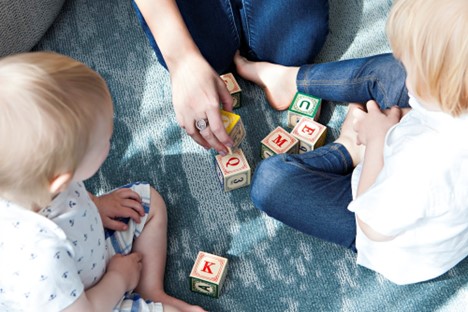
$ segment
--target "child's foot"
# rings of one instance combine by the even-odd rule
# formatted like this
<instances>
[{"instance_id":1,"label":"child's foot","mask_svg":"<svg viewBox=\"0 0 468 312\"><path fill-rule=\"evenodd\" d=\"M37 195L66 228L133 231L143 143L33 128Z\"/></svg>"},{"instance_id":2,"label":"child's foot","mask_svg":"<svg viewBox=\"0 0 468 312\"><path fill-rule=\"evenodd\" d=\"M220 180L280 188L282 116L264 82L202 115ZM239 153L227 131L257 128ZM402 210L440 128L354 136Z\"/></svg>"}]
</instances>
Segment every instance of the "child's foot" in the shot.
<instances>
[{"instance_id":1,"label":"child's foot","mask_svg":"<svg viewBox=\"0 0 468 312\"><path fill-rule=\"evenodd\" d=\"M356 166L362 159L364 154L365 146L357 144L357 133L353 127L353 123L355 118L355 114L361 113L359 111L365 112L365 108L364 105L356 103L349 103L348 107L348 111L344 121L342 125L341 131L339 137L334 141L343 145L348 151L353 161L353 165Z\"/></svg>"},{"instance_id":2,"label":"child's foot","mask_svg":"<svg viewBox=\"0 0 468 312\"><path fill-rule=\"evenodd\" d=\"M181 300L163 293L164 294L158 294L155 299L152 300L155 302L159 302L163 304L164 308L164 312L205 312L207 311L200 307L195 305L191 305Z\"/></svg>"},{"instance_id":3,"label":"child's foot","mask_svg":"<svg viewBox=\"0 0 468 312\"><path fill-rule=\"evenodd\" d=\"M266 62L252 62L243 57L237 52L234 58L234 62L238 73L244 79L249 80L260 86L265 92L267 100L272 108L279 110L287 110L297 90L296 85L296 77L300 67L289 67Z\"/></svg>"}]
</instances>

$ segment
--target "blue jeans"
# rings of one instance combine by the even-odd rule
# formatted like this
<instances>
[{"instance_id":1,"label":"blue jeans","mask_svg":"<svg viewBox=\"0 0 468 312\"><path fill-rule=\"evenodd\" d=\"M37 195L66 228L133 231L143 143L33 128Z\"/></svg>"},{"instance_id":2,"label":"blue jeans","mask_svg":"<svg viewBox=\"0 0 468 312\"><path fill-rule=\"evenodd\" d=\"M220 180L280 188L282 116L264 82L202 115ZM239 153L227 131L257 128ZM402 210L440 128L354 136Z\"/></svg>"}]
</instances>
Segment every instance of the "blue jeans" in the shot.
<instances>
[{"instance_id":1,"label":"blue jeans","mask_svg":"<svg viewBox=\"0 0 468 312\"><path fill-rule=\"evenodd\" d=\"M220 74L230 70L236 50L241 50L241 54L252 60L261 60L291 66L296 66L311 63L322 47L328 33L328 0L181 0L177 0L177 4L189 31L203 55L216 71ZM166 67L163 57L144 19L133 1L139 20L161 64Z\"/></svg>"},{"instance_id":2,"label":"blue jeans","mask_svg":"<svg viewBox=\"0 0 468 312\"><path fill-rule=\"evenodd\" d=\"M351 176L353 169L352 159L345 147L337 143L332 143L303 154L296 155L282 154L273 156L263 160L257 168L252 180L251 191L251 197L255 206L272 217L302 232L346 247L355 251L356 226L354 213L346 209L352 199L351 184Z\"/></svg>"},{"instance_id":3,"label":"blue jeans","mask_svg":"<svg viewBox=\"0 0 468 312\"><path fill-rule=\"evenodd\" d=\"M405 85L406 75L405 69L399 61L394 58L392 54L388 53L368 57L325 63L301 66L298 74L296 83L299 91L316 96L323 99L332 101L365 103L372 99L377 101L382 109L397 105L400 107L409 107L408 100L408 92Z\"/></svg>"}]
</instances>

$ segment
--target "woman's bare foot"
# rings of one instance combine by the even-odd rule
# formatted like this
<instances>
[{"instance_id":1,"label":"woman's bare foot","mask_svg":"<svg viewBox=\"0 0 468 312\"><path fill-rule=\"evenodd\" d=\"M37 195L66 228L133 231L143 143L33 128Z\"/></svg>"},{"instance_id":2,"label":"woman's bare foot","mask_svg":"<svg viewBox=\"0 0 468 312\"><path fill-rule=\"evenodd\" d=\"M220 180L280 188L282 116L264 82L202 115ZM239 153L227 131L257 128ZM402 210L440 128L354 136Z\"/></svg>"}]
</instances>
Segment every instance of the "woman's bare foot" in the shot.
<instances>
[{"instance_id":1,"label":"woman's bare foot","mask_svg":"<svg viewBox=\"0 0 468 312\"><path fill-rule=\"evenodd\" d=\"M163 293L156 296L156 298L152 299L154 302L158 302L162 303L164 308L164 312L205 312L207 311L200 307L195 305L191 305L181 300Z\"/></svg>"},{"instance_id":2,"label":"woman's bare foot","mask_svg":"<svg viewBox=\"0 0 468 312\"><path fill-rule=\"evenodd\" d=\"M289 67L266 62L252 62L243 57L237 52L234 58L234 62L238 73L242 78L253 82L262 88L271 107L277 110L287 110L297 90L296 85L296 77L300 67Z\"/></svg>"},{"instance_id":3,"label":"woman's bare foot","mask_svg":"<svg viewBox=\"0 0 468 312\"><path fill-rule=\"evenodd\" d=\"M353 125L356 114L365 113L365 106L361 104L355 103L349 103L348 107L348 111L344 121L342 125L341 131L339 137L334 141L343 145L348 151L353 161L353 165L356 166L362 159L364 154L365 146L357 144L357 133L354 129Z\"/></svg>"}]
</instances>

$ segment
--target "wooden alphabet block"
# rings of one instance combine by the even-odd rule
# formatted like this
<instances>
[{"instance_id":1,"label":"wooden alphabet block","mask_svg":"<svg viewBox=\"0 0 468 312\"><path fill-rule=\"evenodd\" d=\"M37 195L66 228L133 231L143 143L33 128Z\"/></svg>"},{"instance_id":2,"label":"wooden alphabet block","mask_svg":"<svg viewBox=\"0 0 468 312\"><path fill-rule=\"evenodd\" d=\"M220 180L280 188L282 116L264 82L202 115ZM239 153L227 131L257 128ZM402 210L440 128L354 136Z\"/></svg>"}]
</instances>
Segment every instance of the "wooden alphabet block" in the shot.
<instances>
[{"instance_id":1,"label":"wooden alphabet block","mask_svg":"<svg viewBox=\"0 0 468 312\"><path fill-rule=\"evenodd\" d=\"M200 250L190 275L190 287L192 291L216 298L220 298L219 297L227 272L228 259L215 255L201 251Z\"/></svg>"},{"instance_id":2,"label":"wooden alphabet block","mask_svg":"<svg viewBox=\"0 0 468 312\"><path fill-rule=\"evenodd\" d=\"M299 92L297 92L295 96L288 109L288 127L293 129L300 119L304 116L309 118L314 119L318 113L321 103L321 99L316 97Z\"/></svg>"},{"instance_id":3,"label":"wooden alphabet block","mask_svg":"<svg viewBox=\"0 0 468 312\"><path fill-rule=\"evenodd\" d=\"M243 152L239 149L234 149L232 153L225 156L219 155L215 156L216 169L219 180L222 185L225 192L249 185L251 178L251 169Z\"/></svg>"},{"instance_id":4,"label":"wooden alphabet block","mask_svg":"<svg viewBox=\"0 0 468 312\"><path fill-rule=\"evenodd\" d=\"M229 136L233 139L234 143L233 148L237 148L245 137L246 135L245 129L241 119L239 115L229 112L221 110L221 116L225 129Z\"/></svg>"},{"instance_id":5,"label":"wooden alphabet block","mask_svg":"<svg viewBox=\"0 0 468 312\"><path fill-rule=\"evenodd\" d=\"M285 130L281 127L277 127L264 138L261 142L261 158L265 159L273 155L277 154L288 153L292 154L298 152L298 140Z\"/></svg>"},{"instance_id":6,"label":"wooden alphabet block","mask_svg":"<svg viewBox=\"0 0 468 312\"><path fill-rule=\"evenodd\" d=\"M301 154L314 149L318 147L323 145L326 139L327 127L307 117L302 117L290 134L299 140L299 153Z\"/></svg>"},{"instance_id":7,"label":"wooden alphabet block","mask_svg":"<svg viewBox=\"0 0 468 312\"><path fill-rule=\"evenodd\" d=\"M225 83L228 90L233 98L233 108L235 109L241 107L241 91L242 91L237 81L232 73L228 73L220 76Z\"/></svg>"}]
</instances>

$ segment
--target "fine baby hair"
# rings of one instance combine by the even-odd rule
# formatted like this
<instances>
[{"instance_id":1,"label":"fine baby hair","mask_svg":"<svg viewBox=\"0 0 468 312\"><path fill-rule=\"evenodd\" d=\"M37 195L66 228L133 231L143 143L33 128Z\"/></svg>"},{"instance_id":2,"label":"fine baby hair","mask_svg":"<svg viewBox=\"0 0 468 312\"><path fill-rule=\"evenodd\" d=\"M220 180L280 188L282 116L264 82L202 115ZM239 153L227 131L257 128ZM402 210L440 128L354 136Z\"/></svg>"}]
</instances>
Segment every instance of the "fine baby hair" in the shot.
<instances>
[{"instance_id":1,"label":"fine baby hair","mask_svg":"<svg viewBox=\"0 0 468 312\"><path fill-rule=\"evenodd\" d=\"M468 107L468 0L396 0L387 22L387 32L394 55L403 62L409 74L407 80L412 89L415 96L429 103L436 103L446 113L456 116L467 111Z\"/></svg>"},{"instance_id":2,"label":"fine baby hair","mask_svg":"<svg viewBox=\"0 0 468 312\"><path fill-rule=\"evenodd\" d=\"M49 203L53 195L50 186L51 181L59 175L68 172L73 174L87 150L90 138L97 121L104 114L112 111L111 98L105 81L95 72L82 63L65 56L49 52L36 52L9 56L0 60L0 160L0 196L35 210ZM109 105L97 105L106 101Z\"/></svg>"}]
</instances>

